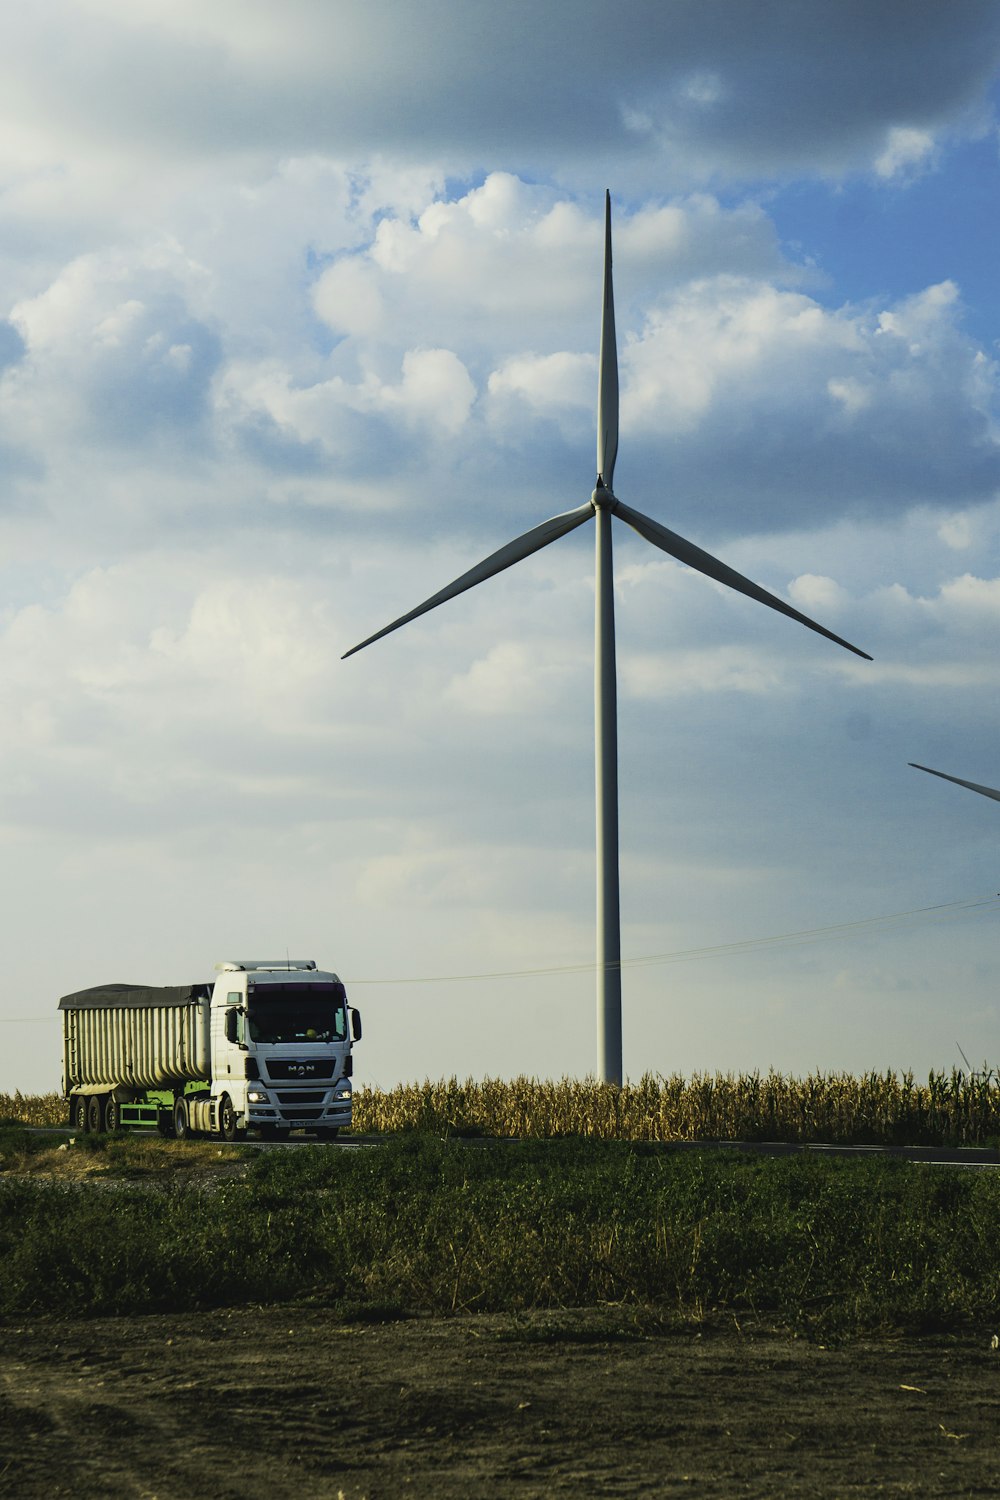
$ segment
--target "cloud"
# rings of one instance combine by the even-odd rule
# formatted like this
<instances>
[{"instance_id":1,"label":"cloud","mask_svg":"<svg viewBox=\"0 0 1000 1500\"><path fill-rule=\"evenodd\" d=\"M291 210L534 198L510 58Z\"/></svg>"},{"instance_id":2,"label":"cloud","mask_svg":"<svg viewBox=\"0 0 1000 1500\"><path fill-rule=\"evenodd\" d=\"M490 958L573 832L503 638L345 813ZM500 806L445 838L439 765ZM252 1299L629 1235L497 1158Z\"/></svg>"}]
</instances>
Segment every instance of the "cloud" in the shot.
<instances>
[{"instance_id":1,"label":"cloud","mask_svg":"<svg viewBox=\"0 0 1000 1500\"><path fill-rule=\"evenodd\" d=\"M185 287L200 271L170 244L143 256L83 256L71 262L41 294L15 304L10 318L24 345L24 356L5 378L6 418L23 436L31 432L42 447L57 430L62 441L115 442L135 445L155 435L183 429L192 441L207 415L209 386L222 353L216 331L190 313Z\"/></svg>"},{"instance_id":2,"label":"cloud","mask_svg":"<svg viewBox=\"0 0 1000 1500\"><path fill-rule=\"evenodd\" d=\"M596 355L560 352L546 355L527 354L511 357L489 375L487 383L487 419L492 431L508 441L516 440L518 432L526 428L533 446L545 443L545 435L539 431L539 421L554 421L564 444L577 444L581 453L587 450L593 431L597 362Z\"/></svg>"},{"instance_id":3,"label":"cloud","mask_svg":"<svg viewBox=\"0 0 1000 1500\"><path fill-rule=\"evenodd\" d=\"M833 618L843 610L848 597L843 587L833 579L815 574L802 574L790 583L788 591L791 601L802 611L811 615L819 610L828 618Z\"/></svg>"},{"instance_id":4,"label":"cloud","mask_svg":"<svg viewBox=\"0 0 1000 1500\"><path fill-rule=\"evenodd\" d=\"M328 179L314 161L266 179L236 230L267 222L263 261L283 291L254 296L259 270L240 266L229 234L190 230L74 257L45 287L11 308L13 361L2 375L0 435L26 475L41 469L69 487L79 446L109 455L107 475L121 471L126 454L157 444L161 472L143 483L147 526L177 521L178 499L164 484L196 451L216 485L215 511L269 512L274 523L315 525L325 509L348 515L395 506L404 526L416 525L415 496L433 494L436 522L490 535L564 507L590 482L602 221L556 190L495 172L477 189L420 203L413 217L360 207L372 181L331 176L339 203L321 222L295 206ZM622 496L708 543L741 530L776 531L929 505L968 512L999 489L995 363L965 330L959 288L947 280L891 303L830 307L798 284L802 273L780 257L772 224L756 205L730 207L705 194L615 215L623 437L618 478ZM13 483L8 503L31 504L31 483ZM276 204L286 218L284 240L269 219ZM406 498L388 493L389 480L406 477ZM655 498L669 484L669 512ZM526 510L528 488L542 497Z\"/></svg>"},{"instance_id":5,"label":"cloud","mask_svg":"<svg viewBox=\"0 0 1000 1500\"><path fill-rule=\"evenodd\" d=\"M995 364L963 329L961 298L948 280L892 304L830 308L801 290L734 269L704 270L770 260L774 277L789 280L760 212L722 211L714 200L700 198L616 218L622 379L622 485L634 471L669 476L678 520L698 516L709 537L736 523L771 529L928 503L964 507L986 501L999 486ZM316 281L316 309L342 336L331 362L348 372L313 384L288 372L277 378L284 395L253 397L279 425L291 423L303 442L322 441L321 425L304 414L324 409L327 437L338 431L330 406L374 413L393 405L412 413L416 387L392 372L416 357L411 342L432 325L451 361L446 407L437 407L438 381L428 381L427 407L453 436L489 433L479 448L478 475L488 477L492 448L509 479L527 480L543 454L550 473L578 462L591 437L595 332L592 313L600 224L554 194L496 174L471 194L427 205L412 223L383 218L368 246L338 258ZM353 443L334 438L339 451L361 453L366 445L361 427Z\"/></svg>"},{"instance_id":6,"label":"cloud","mask_svg":"<svg viewBox=\"0 0 1000 1500\"><path fill-rule=\"evenodd\" d=\"M319 316L334 333L359 341L412 343L417 329L433 326L450 347L470 344L470 334L495 355L500 351L523 352L526 328L537 352L594 340L594 288L603 242L603 221L550 187L525 183L509 173L494 172L478 187L450 201L440 198L425 204L413 219L387 215L376 224L371 242L339 255L317 280L313 300ZM771 221L754 203L724 209L715 198L701 193L675 203L616 214L617 295L623 311L646 300L652 291L727 270L796 280L803 273L782 257Z\"/></svg>"},{"instance_id":7,"label":"cloud","mask_svg":"<svg viewBox=\"0 0 1000 1500\"><path fill-rule=\"evenodd\" d=\"M345 159L376 155L446 162L450 171L468 172L484 160L591 181L614 164L620 180L655 166L676 186L687 179L758 177L794 170L836 172L914 156L915 141L977 115L997 58L1000 24L989 0L948 8L926 3L841 4L818 13L791 0L768 0L751 8L737 0L665 7L656 0L634 0L618 11L599 0L507 4L383 1L375 12L357 0L342 0L333 10L315 0L287 0L278 13L266 0L218 0L210 7L157 0L122 7L117 0L41 0L37 6L6 11L0 53L6 159L28 169L43 161L90 157L100 173L148 163L316 151Z\"/></svg>"},{"instance_id":8,"label":"cloud","mask_svg":"<svg viewBox=\"0 0 1000 1500\"><path fill-rule=\"evenodd\" d=\"M929 132L908 127L894 126L889 129L885 148L875 160L874 167L878 177L891 178L910 173L926 165L933 153L935 144L933 135Z\"/></svg>"},{"instance_id":9,"label":"cloud","mask_svg":"<svg viewBox=\"0 0 1000 1500\"><path fill-rule=\"evenodd\" d=\"M625 655L620 665L620 676L624 692L628 697L659 702L685 697L691 694L728 694L733 693L768 696L781 691L784 685L784 675L779 667L768 661L762 653L736 646L629 654Z\"/></svg>"},{"instance_id":10,"label":"cloud","mask_svg":"<svg viewBox=\"0 0 1000 1500\"><path fill-rule=\"evenodd\" d=\"M448 197L422 176L349 174L313 158L228 189L211 232L194 214L204 188L200 180L177 228L71 258L43 287L11 308L11 362L1 374L0 439L11 456L7 504L29 510L41 502L37 473L51 476L43 502L83 534L77 495L80 447L101 458L90 527L117 526L125 546L191 522L196 492L203 516L281 527L360 526L369 511L394 510L400 526L415 532L431 500L435 527L456 526L477 547L585 497L590 487L602 216L556 189L499 172ZM710 546L734 534L830 525L837 517L903 513L923 504L967 514L999 489L995 362L966 330L959 288L946 280L906 298L866 305L828 306L781 254L773 224L758 204L728 205L701 193L614 212L623 430L618 479L622 496ZM240 261L239 246L258 231L262 260ZM330 204L320 213L305 206L329 188ZM142 522L121 532L123 504ZM391 190L398 202L389 212L373 206ZM141 451L143 475L128 472Z\"/></svg>"},{"instance_id":11,"label":"cloud","mask_svg":"<svg viewBox=\"0 0 1000 1500\"><path fill-rule=\"evenodd\" d=\"M397 472L421 460L428 445L457 436L466 425L477 393L466 369L454 353L446 349L413 349L403 352L397 380L384 380L372 369L354 383L338 375L308 385L294 384L291 372L276 360L253 365L234 361L221 375L216 389L216 412L223 428L252 456L260 455L270 468L291 472L330 471L332 464L360 476Z\"/></svg>"},{"instance_id":12,"label":"cloud","mask_svg":"<svg viewBox=\"0 0 1000 1500\"><path fill-rule=\"evenodd\" d=\"M774 528L933 504L959 507L990 500L1000 487L1000 450L996 441L997 366L963 330L957 289L950 283L933 286L888 308L826 308L805 295L739 277L694 283L661 300L623 349L622 465L639 445L642 470L668 473L683 516L698 514L712 531L733 523Z\"/></svg>"},{"instance_id":13,"label":"cloud","mask_svg":"<svg viewBox=\"0 0 1000 1500\"><path fill-rule=\"evenodd\" d=\"M0 704L10 730L1 755L5 787L0 818L7 830L46 830L71 848L81 837L102 844L155 840L172 847L231 820L259 830L317 816L337 793L328 780L331 752L341 732L329 723L329 688L342 644L330 588L330 563L300 578L270 573L251 550L237 563L235 543L223 550L150 555L85 573L48 606L32 603L9 613L0 632ZM342 751L342 780L350 777L351 754ZM342 714L350 703L349 681L339 696Z\"/></svg>"},{"instance_id":14,"label":"cloud","mask_svg":"<svg viewBox=\"0 0 1000 1500\"><path fill-rule=\"evenodd\" d=\"M466 333L469 314L476 314L478 336L503 340L530 318L543 335L566 325L578 309L593 274L594 251L599 254L599 225L549 188L531 187L507 173L492 173L483 185L452 202L438 200L426 205L414 222L394 217L379 221L371 244L352 255L339 257L318 279L314 296L317 313L335 333L379 339L407 340L415 318L434 325L449 343Z\"/></svg>"},{"instance_id":15,"label":"cloud","mask_svg":"<svg viewBox=\"0 0 1000 1500\"><path fill-rule=\"evenodd\" d=\"M466 670L456 674L445 690L445 703L463 713L484 716L532 716L551 709L555 701L562 696L571 678L574 686L579 681L584 653L560 644L541 653L531 641L538 628L528 625L529 637L518 641L502 641L492 646Z\"/></svg>"}]
</instances>

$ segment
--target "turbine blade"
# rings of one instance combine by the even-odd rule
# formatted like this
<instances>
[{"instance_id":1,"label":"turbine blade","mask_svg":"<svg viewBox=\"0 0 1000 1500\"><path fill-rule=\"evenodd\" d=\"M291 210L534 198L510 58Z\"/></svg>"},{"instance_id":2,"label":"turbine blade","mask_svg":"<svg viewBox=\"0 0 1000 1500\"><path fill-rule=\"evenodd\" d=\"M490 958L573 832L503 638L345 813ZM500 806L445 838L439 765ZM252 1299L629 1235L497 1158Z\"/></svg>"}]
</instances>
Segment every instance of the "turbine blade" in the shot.
<instances>
[{"instance_id":1,"label":"turbine blade","mask_svg":"<svg viewBox=\"0 0 1000 1500\"><path fill-rule=\"evenodd\" d=\"M618 445L619 407L619 390L612 272L611 207L610 192L606 191L605 251L602 327L600 349L598 401L597 471L607 489L611 490Z\"/></svg>"},{"instance_id":2,"label":"turbine blade","mask_svg":"<svg viewBox=\"0 0 1000 1500\"><path fill-rule=\"evenodd\" d=\"M868 654L809 618L687 540L619 501L614 507L614 512L645 539L681 562L771 608L795 620L866 660L873 660Z\"/></svg>"},{"instance_id":3,"label":"turbine blade","mask_svg":"<svg viewBox=\"0 0 1000 1500\"><path fill-rule=\"evenodd\" d=\"M916 763L907 763L912 767L926 772L971 790L992 799L1000 801L1000 791L989 787L958 778Z\"/></svg>"},{"instance_id":4,"label":"turbine blade","mask_svg":"<svg viewBox=\"0 0 1000 1500\"><path fill-rule=\"evenodd\" d=\"M551 518L511 541L418 606L349 650L341 659L346 658L414 619L520 561L553 542L590 519L595 513L593 504L588 502L583 506Z\"/></svg>"}]
</instances>

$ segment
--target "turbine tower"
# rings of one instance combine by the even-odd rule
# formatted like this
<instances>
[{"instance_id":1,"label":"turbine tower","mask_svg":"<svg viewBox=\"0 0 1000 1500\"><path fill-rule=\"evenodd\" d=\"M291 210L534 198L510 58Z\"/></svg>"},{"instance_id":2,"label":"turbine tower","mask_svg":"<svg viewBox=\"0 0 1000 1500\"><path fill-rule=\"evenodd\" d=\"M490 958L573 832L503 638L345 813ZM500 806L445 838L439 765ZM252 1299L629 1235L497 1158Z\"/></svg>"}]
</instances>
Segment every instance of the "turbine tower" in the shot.
<instances>
[{"instance_id":1,"label":"turbine tower","mask_svg":"<svg viewBox=\"0 0 1000 1500\"><path fill-rule=\"evenodd\" d=\"M1000 801L1000 791L989 787L958 778L916 763L907 763L912 767L926 772L971 790L992 799Z\"/></svg>"},{"instance_id":2,"label":"turbine tower","mask_svg":"<svg viewBox=\"0 0 1000 1500\"><path fill-rule=\"evenodd\" d=\"M598 1074L607 1083L622 1084L622 1055L616 684L611 519L616 515L644 539L685 565L795 620L868 661L871 657L682 537L625 504L614 495L612 485L618 446L619 391L612 276L611 208L609 191L606 196L603 302L598 385L596 486L588 503L547 520L509 542L428 599L346 652L343 660L423 614L515 564L592 519L596 520L595 630L595 749L597 886L597 940L596 945Z\"/></svg>"}]
</instances>

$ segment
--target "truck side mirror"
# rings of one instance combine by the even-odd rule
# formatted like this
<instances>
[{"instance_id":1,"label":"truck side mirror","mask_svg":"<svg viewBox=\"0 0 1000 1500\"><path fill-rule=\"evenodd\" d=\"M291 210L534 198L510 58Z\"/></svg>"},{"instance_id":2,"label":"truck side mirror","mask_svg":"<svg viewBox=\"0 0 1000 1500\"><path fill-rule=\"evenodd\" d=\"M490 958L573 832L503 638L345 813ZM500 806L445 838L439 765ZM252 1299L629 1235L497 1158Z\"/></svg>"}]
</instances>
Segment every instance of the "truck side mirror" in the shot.
<instances>
[{"instance_id":1,"label":"truck side mirror","mask_svg":"<svg viewBox=\"0 0 1000 1500\"><path fill-rule=\"evenodd\" d=\"M237 1043L237 1033L238 1013L235 1008L229 1008L225 1013L225 1037L228 1043Z\"/></svg>"},{"instance_id":2,"label":"truck side mirror","mask_svg":"<svg viewBox=\"0 0 1000 1500\"><path fill-rule=\"evenodd\" d=\"M352 1008L351 1013L352 1037L355 1042L362 1038L362 1025L360 1013L357 1009Z\"/></svg>"}]
</instances>

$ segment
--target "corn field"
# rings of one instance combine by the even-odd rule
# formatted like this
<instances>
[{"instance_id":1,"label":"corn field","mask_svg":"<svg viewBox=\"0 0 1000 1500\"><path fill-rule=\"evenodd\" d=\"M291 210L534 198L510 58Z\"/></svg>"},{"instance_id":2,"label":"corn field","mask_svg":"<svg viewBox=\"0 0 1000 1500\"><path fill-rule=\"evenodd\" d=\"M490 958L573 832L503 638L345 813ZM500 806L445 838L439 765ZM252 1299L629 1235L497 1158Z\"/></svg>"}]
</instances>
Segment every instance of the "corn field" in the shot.
<instances>
[{"instance_id":1,"label":"corn field","mask_svg":"<svg viewBox=\"0 0 1000 1500\"><path fill-rule=\"evenodd\" d=\"M649 1074L620 1088L594 1081L517 1079L447 1080L397 1086L391 1090L357 1089L354 1100L354 1131L359 1134L422 1131L432 1134L535 1138L569 1137L642 1141L765 1140L796 1143L915 1145L997 1145L1000 1141L1000 1076L991 1070L972 1073L932 1071L926 1083L917 1083L911 1073L813 1074L801 1079L776 1074L697 1074L688 1079ZM66 1123L66 1102L56 1093L36 1096L0 1093L0 1120L38 1126Z\"/></svg>"},{"instance_id":2,"label":"corn field","mask_svg":"<svg viewBox=\"0 0 1000 1500\"><path fill-rule=\"evenodd\" d=\"M967 1074L959 1070L931 1074L925 1084L917 1083L912 1074L812 1074L802 1080L776 1074L698 1074L691 1077L646 1075L638 1082L619 1088L589 1080L542 1081L526 1078L428 1082L381 1091L361 1089L355 1095L354 1128L357 1133L393 1133L416 1130L445 1134L535 1138L571 1137L644 1141L765 1140L795 1143L977 1145L1000 1142L1000 1077L991 1071Z\"/></svg>"},{"instance_id":3,"label":"corn field","mask_svg":"<svg viewBox=\"0 0 1000 1500\"><path fill-rule=\"evenodd\" d=\"M12 1094L0 1093L0 1125L18 1123L36 1127L60 1125L68 1123L68 1105L59 1093L39 1095L22 1095L19 1091Z\"/></svg>"}]
</instances>

